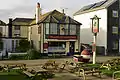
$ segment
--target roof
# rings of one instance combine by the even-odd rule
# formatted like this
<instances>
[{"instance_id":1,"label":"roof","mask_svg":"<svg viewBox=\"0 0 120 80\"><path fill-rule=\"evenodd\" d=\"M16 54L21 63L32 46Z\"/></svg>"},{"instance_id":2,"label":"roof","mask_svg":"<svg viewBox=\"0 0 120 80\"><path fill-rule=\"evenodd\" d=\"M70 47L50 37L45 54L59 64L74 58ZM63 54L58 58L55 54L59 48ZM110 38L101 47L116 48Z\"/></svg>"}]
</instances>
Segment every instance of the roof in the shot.
<instances>
[{"instance_id":1,"label":"roof","mask_svg":"<svg viewBox=\"0 0 120 80\"><path fill-rule=\"evenodd\" d=\"M6 26L6 23L0 20L0 26Z\"/></svg>"},{"instance_id":2,"label":"roof","mask_svg":"<svg viewBox=\"0 0 120 80\"><path fill-rule=\"evenodd\" d=\"M38 24L43 23L64 23L64 24L68 23L73 24L77 24L81 25L81 23L80 23L68 16L67 16L64 14L56 10L54 10L45 14L41 15L40 20L38 23ZM36 20L34 19L31 24L32 25L36 24Z\"/></svg>"},{"instance_id":3,"label":"roof","mask_svg":"<svg viewBox=\"0 0 120 80\"><path fill-rule=\"evenodd\" d=\"M73 14L74 16L77 15L85 13L94 11L102 9L107 8L112 4L118 0L104 0L106 1L102 1L88 5L81 8L80 10Z\"/></svg>"},{"instance_id":4,"label":"roof","mask_svg":"<svg viewBox=\"0 0 120 80\"><path fill-rule=\"evenodd\" d=\"M12 25L25 25L26 26L30 24L30 22L34 19L30 18L16 18L12 21Z\"/></svg>"}]
</instances>

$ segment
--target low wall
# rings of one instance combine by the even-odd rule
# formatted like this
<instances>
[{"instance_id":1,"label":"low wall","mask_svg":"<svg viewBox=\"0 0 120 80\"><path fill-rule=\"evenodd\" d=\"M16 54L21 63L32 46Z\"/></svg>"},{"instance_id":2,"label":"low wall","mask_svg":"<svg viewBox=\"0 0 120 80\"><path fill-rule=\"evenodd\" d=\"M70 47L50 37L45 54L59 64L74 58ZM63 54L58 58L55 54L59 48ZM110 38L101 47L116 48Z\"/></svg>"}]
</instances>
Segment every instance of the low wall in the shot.
<instances>
[{"instance_id":1,"label":"low wall","mask_svg":"<svg viewBox=\"0 0 120 80\"><path fill-rule=\"evenodd\" d=\"M21 53L12 53L8 52L8 56L13 55L25 54L27 54L27 52Z\"/></svg>"}]
</instances>

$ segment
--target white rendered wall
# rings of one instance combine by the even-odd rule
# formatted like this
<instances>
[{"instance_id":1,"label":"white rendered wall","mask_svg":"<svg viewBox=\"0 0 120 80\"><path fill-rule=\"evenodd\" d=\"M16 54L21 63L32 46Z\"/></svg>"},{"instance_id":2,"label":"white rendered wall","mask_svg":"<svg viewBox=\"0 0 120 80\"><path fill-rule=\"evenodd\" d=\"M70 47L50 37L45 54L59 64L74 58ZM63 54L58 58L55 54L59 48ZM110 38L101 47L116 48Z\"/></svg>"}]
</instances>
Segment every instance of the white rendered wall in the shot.
<instances>
[{"instance_id":1,"label":"white rendered wall","mask_svg":"<svg viewBox=\"0 0 120 80\"><path fill-rule=\"evenodd\" d=\"M33 42L34 48L38 50L40 49L40 43L39 45L40 41L39 43L40 39L40 34L38 34L38 25L32 25L34 26L29 26L31 27L31 31L29 31L29 35L28 39L30 40L30 37ZM30 30L30 29L29 28L29 30Z\"/></svg>"},{"instance_id":2,"label":"white rendered wall","mask_svg":"<svg viewBox=\"0 0 120 80\"><path fill-rule=\"evenodd\" d=\"M92 25L90 18L91 18L95 17L93 16L96 15L100 18L101 18L99 22L99 29L100 29L98 34L97 37L97 45L100 46L105 46L106 49L107 45L107 10L105 9L100 10L91 12L78 15L74 16L74 19L80 22L81 24L82 22L80 33L80 39L81 43L84 43L91 44L92 41L93 43L93 35L91 31L91 23Z\"/></svg>"},{"instance_id":3,"label":"white rendered wall","mask_svg":"<svg viewBox=\"0 0 120 80\"><path fill-rule=\"evenodd\" d=\"M9 52L13 52L12 47L12 40L14 40L14 51L16 48L16 40L22 40L20 39L16 39L6 38L2 38L3 44L3 52L2 50L3 56L7 53L5 53L6 51Z\"/></svg>"},{"instance_id":4,"label":"white rendered wall","mask_svg":"<svg viewBox=\"0 0 120 80\"><path fill-rule=\"evenodd\" d=\"M2 34L5 38L7 35L7 31L8 33L7 28L7 26L1 26L0 27L2 27Z\"/></svg>"}]
</instances>

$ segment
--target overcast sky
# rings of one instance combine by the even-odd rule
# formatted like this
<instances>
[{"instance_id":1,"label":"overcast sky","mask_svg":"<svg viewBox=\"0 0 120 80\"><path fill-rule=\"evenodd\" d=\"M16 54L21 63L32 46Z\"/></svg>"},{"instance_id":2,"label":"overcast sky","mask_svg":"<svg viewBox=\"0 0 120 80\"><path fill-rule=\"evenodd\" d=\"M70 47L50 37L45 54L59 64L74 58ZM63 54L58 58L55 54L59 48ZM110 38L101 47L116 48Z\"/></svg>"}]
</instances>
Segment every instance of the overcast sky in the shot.
<instances>
[{"instance_id":1,"label":"overcast sky","mask_svg":"<svg viewBox=\"0 0 120 80\"><path fill-rule=\"evenodd\" d=\"M38 2L41 4L42 8L42 13L43 13L56 9L60 11L64 8L65 9L65 13L70 16L72 17L73 13L74 13L80 9L80 8L84 6L92 3L98 2L101 0L0 0L0 20L2 20L6 22L8 22L8 19L11 18L20 17L33 18L35 14L35 9L37 1Z\"/></svg>"}]
</instances>

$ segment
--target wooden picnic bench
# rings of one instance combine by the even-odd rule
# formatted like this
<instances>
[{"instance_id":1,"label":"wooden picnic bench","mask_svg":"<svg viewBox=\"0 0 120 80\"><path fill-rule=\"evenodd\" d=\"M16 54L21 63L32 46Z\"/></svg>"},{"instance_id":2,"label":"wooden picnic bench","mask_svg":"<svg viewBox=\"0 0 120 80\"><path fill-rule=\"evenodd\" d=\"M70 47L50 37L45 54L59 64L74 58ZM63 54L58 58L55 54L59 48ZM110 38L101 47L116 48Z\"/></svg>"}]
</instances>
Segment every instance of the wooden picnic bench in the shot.
<instances>
[{"instance_id":1,"label":"wooden picnic bench","mask_svg":"<svg viewBox=\"0 0 120 80\"><path fill-rule=\"evenodd\" d=\"M44 76L44 77L49 75L52 74L53 74L53 72L42 68L40 67L31 67L26 70L28 71L24 71L22 72L33 79L37 76Z\"/></svg>"},{"instance_id":2,"label":"wooden picnic bench","mask_svg":"<svg viewBox=\"0 0 120 80\"><path fill-rule=\"evenodd\" d=\"M113 71L112 79L115 80L120 80L120 76L119 78L115 76L117 75L115 74L118 74L119 73L120 75L120 71L115 71L114 73Z\"/></svg>"},{"instance_id":3,"label":"wooden picnic bench","mask_svg":"<svg viewBox=\"0 0 120 80\"><path fill-rule=\"evenodd\" d=\"M2 63L2 67L5 68L3 69L9 71L10 69L17 68L22 69L26 69L26 64L22 63Z\"/></svg>"},{"instance_id":4,"label":"wooden picnic bench","mask_svg":"<svg viewBox=\"0 0 120 80\"><path fill-rule=\"evenodd\" d=\"M98 67L94 67L90 66L92 67L85 67L79 68L78 73L79 71L79 76L81 76L81 73L84 79L85 80L86 80L86 75L90 74L94 75L94 73L98 73L98 74L101 78L101 73L100 75L101 72Z\"/></svg>"},{"instance_id":5,"label":"wooden picnic bench","mask_svg":"<svg viewBox=\"0 0 120 80\"><path fill-rule=\"evenodd\" d=\"M35 75L27 71L23 71L23 73L27 75L29 77L34 77Z\"/></svg>"},{"instance_id":6,"label":"wooden picnic bench","mask_svg":"<svg viewBox=\"0 0 120 80\"><path fill-rule=\"evenodd\" d=\"M47 69L49 65L50 66L52 66L56 63L55 62L54 60L48 60L42 67L42 68Z\"/></svg>"}]
</instances>

